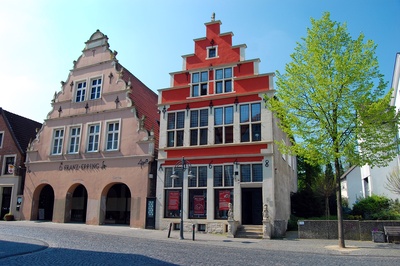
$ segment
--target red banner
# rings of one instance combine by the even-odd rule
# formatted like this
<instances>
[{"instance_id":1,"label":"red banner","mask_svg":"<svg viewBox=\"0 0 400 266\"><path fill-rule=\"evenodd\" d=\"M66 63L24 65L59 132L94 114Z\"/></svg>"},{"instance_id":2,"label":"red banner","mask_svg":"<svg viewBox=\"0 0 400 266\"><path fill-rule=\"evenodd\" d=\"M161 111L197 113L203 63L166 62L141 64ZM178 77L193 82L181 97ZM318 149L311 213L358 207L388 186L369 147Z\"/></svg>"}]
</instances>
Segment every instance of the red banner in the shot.
<instances>
[{"instance_id":1,"label":"red banner","mask_svg":"<svg viewBox=\"0 0 400 266\"><path fill-rule=\"evenodd\" d=\"M230 196L230 192L229 190L225 190L223 191L219 191L219 210L229 210Z\"/></svg>"},{"instance_id":2,"label":"red banner","mask_svg":"<svg viewBox=\"0 0 400 266\"><path fill-rule=\"evenodd\" d=\"M179 204L180 192L178 191L169 191L168 198L168 210L179 210Z\"/></svg>"},{"instance_id":3,"label":"red banner","mask_svg":"<svg viewBox=\"0 0 400 266\"><path fill-rule=\"evenodd\" d=\"M205 197L203 196L195 196L193 197L194 201L194 214L196 214L201 215L205 213Z\"/></svg>"}]
</instances>

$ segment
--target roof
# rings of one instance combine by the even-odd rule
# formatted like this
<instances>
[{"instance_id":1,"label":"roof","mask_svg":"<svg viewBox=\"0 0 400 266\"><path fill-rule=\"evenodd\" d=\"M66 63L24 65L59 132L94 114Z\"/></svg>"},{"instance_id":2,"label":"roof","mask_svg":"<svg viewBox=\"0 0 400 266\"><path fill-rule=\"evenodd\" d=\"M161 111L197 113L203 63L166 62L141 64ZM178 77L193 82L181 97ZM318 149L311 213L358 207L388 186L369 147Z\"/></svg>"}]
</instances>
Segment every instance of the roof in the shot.
<instances>
[{"instance_id":1,"label":"roof","mask_svg":"<svg viewBox=\"0 0 400 266\"><path fill-rule=\"evenodd\" d=\"M29 142L36 137L36 130L41 128L42 124L33 120L23 117L5 110L0 107L0 115L4 117L5 122L7 125L17 146L23 154L26 152Z\"/></svg>"}]
</instances>

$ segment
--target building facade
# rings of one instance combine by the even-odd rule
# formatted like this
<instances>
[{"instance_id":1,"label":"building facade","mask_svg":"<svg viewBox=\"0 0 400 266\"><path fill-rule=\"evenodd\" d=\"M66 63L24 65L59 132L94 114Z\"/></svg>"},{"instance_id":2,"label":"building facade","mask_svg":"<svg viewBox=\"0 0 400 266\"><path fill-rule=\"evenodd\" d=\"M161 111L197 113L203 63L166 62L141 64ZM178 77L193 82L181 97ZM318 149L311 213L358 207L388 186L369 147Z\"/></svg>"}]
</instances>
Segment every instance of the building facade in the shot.
<instances>
[{"instance_id":1,"label":"building facade","mask_svg":"<svg viewBox=\"0 0 400 266\"><path fill-rule=\"evenodd\" d=\"M400 198L400 195L394 193L386 188L388 174L395 170L400 171L400 153L385 167L377 167L371 168L368 164L361 167L353 167L345 174L341 180L342 184L342 192L347 196L350 208L361 198L364 198L373 195L382 195L394 200ZM400 53L396 53L392 83L393 92L392 96L391 105L396 107L396 110L400 110ZM400 128L399 130L398 137L400 137Z\"/></svg>"},{"instance_id":2,"label":"building facade","mask_svg":"<svg viewBox=\"0 0 400 266\"><path fill-rule=\"evenodd\" d=\"M258 68L260 59L245 60L246 44L232 46L232 32L220 33L221 22L212 18L211 22L205 23L206 37L194 39L194 54L183 55L183 67L181 71L171 73L171 87L159 90L160 136L157 181L157 215L156 228L162 229L167 228L171 222L174 229L180 228L180 212L183 208L184 231L191 230L193 223L197 231L223 233L228 230L228 215L242 225L261 225L263 218L263 208L267 207L269 220L271 221L273 236L279 236L284 234L290 214L290 193L297 190L297 179L296 158L280 154L274 141L285 141L289 145L290 141L277 126L277 120L266 107L264 98L273 96L273 73L260 74Z\"/></svg>"},{"instance_id":3,"label":"building facade","mask_svg":"<svg viewBox=\"0 0 400 266\"><path fill-rule=\"evenodd\" d=\"M24 164L26 156L26 149L30 140L34 139L36 135L36 131L40 129L42 124L32 120L7 111L0 108L0 184L0 204L1 208L0 213L0 219L3 219L5 214L10 213L13 215L15 219L20 219L21 214L22 192L23 192L26 169Z\"/></svg>"},{"instance_id":4,"label":"building facade","mask_svg":"<svg viewBox=\"0 0 400 266\"><path fill-rule=\"evenodd\" d=\"M23 202L23 218L27 220L49 220L55 222L79 222L93 225L104 224L127 224L133 227L154 228L154 205L156 165L155 161L158 131L157 95L120 64L116 57L118 52L110 50L107 36L97 30L86 43L81 56L75 61L66 81L61 81L61 90L55 93L52 103L52 108L36 138L28 147L26 165L27 171Z\"/></svg>"}]
</instances>

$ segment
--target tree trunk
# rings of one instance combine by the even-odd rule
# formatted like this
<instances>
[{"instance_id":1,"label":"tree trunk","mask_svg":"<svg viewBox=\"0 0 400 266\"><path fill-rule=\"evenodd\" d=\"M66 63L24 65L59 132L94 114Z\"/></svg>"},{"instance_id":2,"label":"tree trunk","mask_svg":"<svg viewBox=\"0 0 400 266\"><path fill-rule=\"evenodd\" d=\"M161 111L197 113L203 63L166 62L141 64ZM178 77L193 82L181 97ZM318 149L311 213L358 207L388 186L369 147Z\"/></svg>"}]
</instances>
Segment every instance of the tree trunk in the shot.
<instances>
[{"instance_id":1,"label":"tree trunk","mask_svg":"<svg viewBox=\"0 0 400 266\"><path fill-rule=\"evenodd\" d=\"M337 209L338 229L338 244L340 248L345 248L344 232L343 223L342 201L341 193L340 172L340 167L339 160L337 157L335 160L336 184L336 189Z\"/></svg>"}]
</instances>

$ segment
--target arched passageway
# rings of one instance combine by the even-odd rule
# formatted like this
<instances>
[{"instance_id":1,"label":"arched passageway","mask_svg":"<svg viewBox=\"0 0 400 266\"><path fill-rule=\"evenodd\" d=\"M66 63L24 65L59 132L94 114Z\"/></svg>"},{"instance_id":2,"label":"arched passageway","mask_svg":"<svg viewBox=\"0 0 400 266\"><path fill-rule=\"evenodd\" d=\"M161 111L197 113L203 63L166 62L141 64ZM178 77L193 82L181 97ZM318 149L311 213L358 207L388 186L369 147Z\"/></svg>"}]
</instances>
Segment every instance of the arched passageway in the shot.
<instances>
[{"instance_id":1,"label":"arched passageway","mask_svg":"<svg viewBox=\"0 0 400 266\"><path fill-rule=\"evenodd\" d=\"M86 188L82 185L80 183L75 189L72 194L71 205L71 216L70 221L72 222L85 223L86 221L87 206L87 202L88 196Z\"/></svg>"},{"instance_id":2,"label":"arched passageway","mask_svg":"<svg viewBox=\"0 0 400 266\"><path fill-rule=\"evenodd\" d=\"M52 221L53 217L54 199L54 192L53 188L49 185L45 185L42 189L39 196L38 213L37 219L39 220L43 220Z\"/></svg>"},{"instance_id":3,"label":"arched passageway","mask_svg":"<svg viewBox=\"0 0 400 266\"><path fill-rule=\"evenodd\" d=\"M105 223L111 224L130 224L130 218L131 196L130 189L124 184L114 184L109 190L107 194L106 203Z\"/></svg>"}]
</instances>

